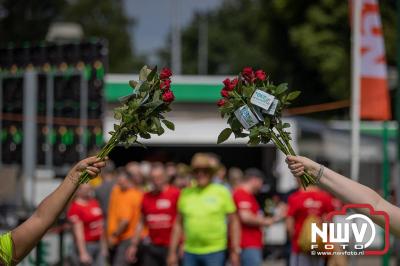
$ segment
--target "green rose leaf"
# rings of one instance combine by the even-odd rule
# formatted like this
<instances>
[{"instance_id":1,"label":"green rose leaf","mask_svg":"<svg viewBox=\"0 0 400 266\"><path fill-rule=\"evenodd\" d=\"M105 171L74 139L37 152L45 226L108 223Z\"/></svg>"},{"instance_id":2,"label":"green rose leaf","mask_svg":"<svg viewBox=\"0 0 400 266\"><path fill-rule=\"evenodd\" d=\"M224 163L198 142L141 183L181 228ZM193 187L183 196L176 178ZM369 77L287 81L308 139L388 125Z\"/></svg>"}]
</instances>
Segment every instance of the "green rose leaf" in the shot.
<instances>
[{"instance_id":1,"label":"green rose leaf","mask_svg":"<svg viewBox=\"0 0 400 266\"><path fill-rule=\"evenodd\" d=\"M151 88L150 84L146 81L144 82L140 85L139 90L141 92L147 92L151 90Z\"/></svg>"},{"instance_id":2,"label":"green rose leaf","mask_svg":"<svg viewBox=\"0 0 400 266\"><path fill-rule=\"evenodd\" d=\"M143 82L147 80L147 77L149 73L148 74L148 69L146 65L140 70L139 75L139 80Z\"/></svg>"},{"instance_id":3,"label":"green rose leaf","mask_svg":"<svg viewBox=\"0 0 400 266\"><path fill-rule=\"evenodd\" d=\"M158 90L154 92L153 98L153 102L158 101L160 100L161 94L161 90Z\"/></svg>"},{"instance_id":4,"label":"green rose leaf","mask_svg":"<svg viewBox=\"0 0 400 266\"><path fill-rule=\"evenodd\" d=\"M220 144L224 142L230 137L232 133L232 129L230 128L225 128L219 135L218 137L217 144Z\"/></svg>"},{"instance_id":5,"label":"green rose leaf","mask_svg":"<svg viewBox=\"0 0 400 266\"><path fill-rule=\"evenodd\" d=\"M289 128L290 126L290 124L288 123L284 123L282 127L283 128Z\"/></svg>"},{"instance_id":6,"label":"green rose leaf","mask_svg":"<svg viewBox=\"0 0 400 266\"><path fill-rule=\"evenodd\" d=\"M165 119L163 119L162 122L167 128L173 131L175 130L175 126L173 122L172 124L172 122Z\"/></svg>"},{"instance_id":7,"label":"green rose leaf","mask_svg":"<svg viewBox=\"0 0 400 266\"><path fill-rule=\"evenodd\" d=\"M131 87L131 88L135 89L138 84L138 82L133 80L131 80L130 79L129 84Z\"/></svg>"},{"instance_id":8,"label":"green rose leaf","mask_svg":"<svg viewBox=\"0 0 400 266\"><path fill-rule=\"evenodd\" d=\"M286 83L281 83L281 85L280 83L276 89L275 93L278 95L282 94L283 93L287 90L288 90L288 84Z\"/></svg>"},{"instance_id":9,"label":"green rose leaf","mask_svg":"<svg viewBox=\"0 0 400 266\"><path fill-rule=\"evenodd\" d=\"M254 92L256 90L253 87L249 86L244 86L243 89L243 96L247 98L250 98Z\"/></svg>"},{"instance_id":10,"label":"green rose leaf","mask_svg":"<svg viewBox=\"0 0 400 266\"><path fill-rule=\"evenodd\" d=\"M157 72L157 66L155 66L151 71L147 77L147 81L149 82L153 80Z\"/></svg>"},{"instance_id":11,"label":"green rose leaf","mask_svg":"<svg viewBox=\"0 0 400 266\"><path fill-rule=\"evenodd\" d=\"M290 101L291 101L297 98L301 93L301 91L294 91L290 93L289 93L287 97L287 100Z\"/></svg>"},{"instance_id":12,"label":"green rose leaf","mask_svg":"<svg viewBox=\"0 0 400 266\"><path fill-rule=\"evenodd\" d=\"M254 146L260 144L261 140L259 136L253 136L255 137L250 137L250 139L248 143L250 146Z\"/></svg>"},{"instance_id":13,"label":"green rose leaf","mask_svg":"<svg viewBox=\"0 0 400 266\"><path fill-rule=\"evenodd\" d=\"M152 136L148 133L146 132L141 132L139 133L140 137L141 137L145 139L150 139L151 137Z\"/></svg>"},{"instance_id":14,"label":"green rose leaf","mask_svg":"<svg viewBox=\"0 0 400 266\"><path fill-rule=\"evenodd\" d=\"M136 141L137 140L137 136L133 135L132 135L128 137L127 142L129 145L133 145Z\"/></svg>"},{"instance_id":15,"label":"green rose leaf","mask_svg":"<svg viewBox=\"0 0 400 266\"><path fill-rule=\"evenodd\" d=\"M117 120L121 120L122 119L122 115L121 112L117 111L116 109L114 113L114 118Z\"/></svg>"}]
</instances>

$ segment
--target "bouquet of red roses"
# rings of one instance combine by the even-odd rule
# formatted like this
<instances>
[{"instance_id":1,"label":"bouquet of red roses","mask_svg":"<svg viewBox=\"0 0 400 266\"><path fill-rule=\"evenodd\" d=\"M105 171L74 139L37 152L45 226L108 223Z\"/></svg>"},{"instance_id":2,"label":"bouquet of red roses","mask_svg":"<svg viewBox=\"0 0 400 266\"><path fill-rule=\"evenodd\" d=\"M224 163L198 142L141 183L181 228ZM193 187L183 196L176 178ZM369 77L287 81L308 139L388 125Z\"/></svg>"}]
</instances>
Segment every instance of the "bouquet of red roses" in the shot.
<instances>
[{"instance_id":1,"label":"bouquet of red roses","mask_svg":"<svg viewBox=\"0 0 400 266\"><path fill-rule=\"evenodd\" d=\"M237 138L249 137L248 145L266 144L271 141L286 155L296 155L290 143L291 139L290 134L287 130L291 124L282 122L282 111L286 108L300 95L300 91L289 92L286 82L275 86L263 70L253 71L252 67L245 67L237 77L231 80L228 78L223 81L224 86L221 92L223 98L218 101L219 110L221 114L222 118L228 117L227 122L229 126L222 131L218 138L218 144L227 140L232 134ZM301 177L303 187L316 183L315 178L307 173Z\"/></svg>"},{"instance_id":2,"label":"bouquet of red roses","mask_svg":"<svg viewBox=\"0 0 400 266\"><path fill-rule=\"evenodd\" d=\"M150 139L152 134L162 135L165 131L162 125L163 124L172 131L175 127L173 123L165 119L164 113L171 111L169 106L174 99L174 93L170 90L172 71L164 67L158 75L157 68L151 69L144 65L139 74L139 81L129 81L129 85L133 88L133 93L120 99L122 105L114 109L114 115L115 119L120 121L119 124L114 124L114 130L110 132L111 137L107 144L102 148L97 157L102 159L106 157L115 146L120 145L128 147L134 144L142 144L138 141L138 137ZM80 183L86 183L91 179L85 171L81 176Z\"/></svg>"}]
</instances>

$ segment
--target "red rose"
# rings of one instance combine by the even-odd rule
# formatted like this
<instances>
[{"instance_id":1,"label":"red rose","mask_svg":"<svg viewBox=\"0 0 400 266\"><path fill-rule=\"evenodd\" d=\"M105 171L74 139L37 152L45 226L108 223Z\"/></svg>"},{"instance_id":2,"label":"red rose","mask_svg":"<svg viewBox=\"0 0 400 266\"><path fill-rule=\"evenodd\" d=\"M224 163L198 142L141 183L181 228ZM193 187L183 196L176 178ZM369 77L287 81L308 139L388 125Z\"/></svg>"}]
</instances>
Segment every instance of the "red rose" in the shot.
<instances>
[{"instance_id":1,"label":"red rose","mask_svg":"<svg viewBox=\"0 0 400 266\"><path fill-rule=\"evenodd\" d=\"M262 70L258 70L255 72L255 76L258 77L256 78L262 81L264 81L266 78L266 73Z\"/></svg>"},{"instance_id":2,"label":"red rose","mask_svg":"<svg viewBox=\"0 0 400 266\"><path fill-rule=\"evenodd\" d=\"M224 89L222 90L221 91L221 96L225 97L223 98L228 98L229 96L229 91L228 91Z\"/></svg>"},{"instance_id":3,"label":"red rose","mask_svg":"<svg viewBox=\"0 0 400 266\"><path fill-rule=\"evenodd\" d=\"M238 78L234 78L231 82L231 86L233 86L233 88L236 87L237 83L238 85Z\"/></svg>"},{"instance_id":4,"label":"red rose","mask_svg":"<svg viewBox=\"0 0 400 266\"><path fill-rule=\"evenodd\" d=\"M223 81L223 85L224 84L226 88L230 86L231 82L229 78L227 78Z\"/></svg>"},{"instance_id":5,"label":"red rose","mask_svg":"<svg viewBox=\"0 0 400 266\"><path fill-rule=\"evenodd\" d=\"M170 79L166 79L160 83L160 88L163 90L169 90L170 88L171 81Z\"/></svg>"},{"instance_id":6,"label":"red rose","mask_svg":"<svg viewBox=\"0 0 400 266\"><path fill-rule=\"evenodd\" d=\"M160 73L160 76L159 76L161 80L167 79L172 76L172 71L168 68L163 68Z\"/></svg>"},{"instance_id":7,"label":"red rose","mask_svg":"<svg viewBox=\"0 0 400 266\"><path fill-rule=\"evenodd\" d=\"M242 71L242 75L246 81L250 83L254 81L255 79L255 75L252 68L250 67L245 67Z\"/></svg>"},{"instance_id":8,"label":"red rose","mask_svg":"<svg viewBox=\"0 0 400 266\"><path fill-rule=\"evenodd\" d=\"M164 102L168 103L172 102L175 98L175 97L172 91L170 90L166 90L163 95L162 98Z\"/></svg>"},{"instance_id":9,"label":"red rose","mask_svg":"<svg viewBox=\"0 0 400 266\"><path fill-rule=\"evenodd\" d=\"M228 91L233 91L238 82L237 78L233 79L232 81L228 78L226 78L223 82L224 86L225 85L224 89Z\"/></svg>"},{"instance_id":10,"label":"red rose","mask_svg":"<svg viewBox=\"0 0 400 266\"><path fill-rule=\"evenodd\" d=\"M220 99L217 103L218 106L220 107L224 105L225 105L226 101L225 99Z\"/></svg>"}]
</instances>

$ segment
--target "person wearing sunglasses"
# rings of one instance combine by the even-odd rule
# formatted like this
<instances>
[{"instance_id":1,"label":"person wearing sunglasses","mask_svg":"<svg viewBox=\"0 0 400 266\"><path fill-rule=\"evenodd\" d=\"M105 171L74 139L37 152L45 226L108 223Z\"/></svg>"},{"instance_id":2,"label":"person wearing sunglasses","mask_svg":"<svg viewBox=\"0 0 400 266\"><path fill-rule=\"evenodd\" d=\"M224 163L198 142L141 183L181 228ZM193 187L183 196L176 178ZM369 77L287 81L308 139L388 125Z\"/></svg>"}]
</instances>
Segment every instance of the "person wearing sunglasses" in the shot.
<instances>
[{"instance_id":1,"label":"person wearing sunglasses","mask_svg":"<svg viewBox=\"0 0 400 266\"><path fill-rule=\"evenodd\" d=\"M72 168L64 180L55 191L54 191L41 202L33 214L23 223L11 231L0 236L0 265L4 265L6 266L18 264L37 244L47 231L54 223L78 188L80 176L82 172L87 171L91 177L95 177L99 174L101 169L105 166L105 161L95 157L90 157L79 162Z\"/></svg>"},{"instance_id":2,"label":"person wearing sunglasses","mask_svg":"<svg viewBox=\"0 0 400 266\"><path fill-rule=\"evenodd\" d=\"M212 162L207 154L201 153L196 153L192 159L191 165L196 184L183 190L178 201L178 212L172 232L168 258L168 266L174 266L178 264L177 251L180 241L184 235L184 245L183 266L221 266L225 265L225 255L228 249L228 231L230 240L229 256L232 266L239 265L240 245L240 227L235 205L230 192L223 185L212 183L212 178L215 173Z\"/></svg>"}]
</instances>

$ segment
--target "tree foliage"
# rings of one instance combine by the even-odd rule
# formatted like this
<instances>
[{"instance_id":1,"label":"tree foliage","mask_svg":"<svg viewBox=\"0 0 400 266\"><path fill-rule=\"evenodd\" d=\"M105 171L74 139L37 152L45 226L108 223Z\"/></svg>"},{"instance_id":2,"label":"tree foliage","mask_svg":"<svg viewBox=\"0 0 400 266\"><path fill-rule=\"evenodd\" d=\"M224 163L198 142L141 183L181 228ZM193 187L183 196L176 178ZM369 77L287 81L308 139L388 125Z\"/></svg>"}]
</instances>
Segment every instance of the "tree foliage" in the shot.
<instances>
[{"instance_id":1,"label":"tree foliage","mask_svg":"<svg viewBox=\"0 0 400 266\"><path fill-rule=\"evenodd\" d=\"M29 1L17 0L4 0L0 2L0 39L2 43L9 42L40 41L45 39L50 24L57 21L76 22L82 26L84 32L85 38L95 37L107 39L109 44L109 66L111 72L131 72L142 65L143 59L135 57L131 48L131 39L127 29L133 25L133 21L128 19L124 13L121 1L105 0L101 1L89 0L70 1L64 0L33 0Z\"/></svg>"},{"instance_id":2,"label":"tree foliage","mask_svg":"<svg viewBox=\"0 0 400 266\"><path fill-rule=\"evenodd\" d=\"M277 82L288 81L292 87L299 88L303 91L300 105L319 103L337 99L346 99L350 97L350 41L349 10L348 1L321 0L317 1L313 0L226 0L218 10L209 12L205 14L198 14L192 22L184 31L182 35L183 57L183 70L185 74L197 74L198 27L200 19L208 18L208 68L210 74L236 74L246 65L267 70ZM389 63L395 63L395 1L380 1L387 55Z\"/></svg>"}]
</instances>

